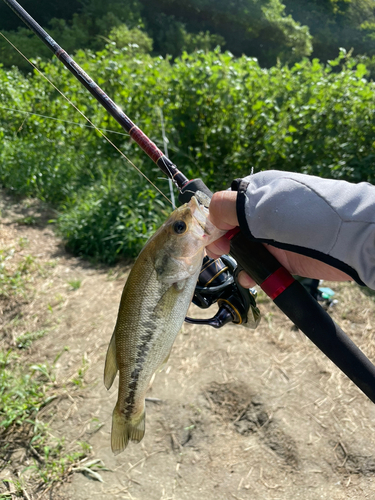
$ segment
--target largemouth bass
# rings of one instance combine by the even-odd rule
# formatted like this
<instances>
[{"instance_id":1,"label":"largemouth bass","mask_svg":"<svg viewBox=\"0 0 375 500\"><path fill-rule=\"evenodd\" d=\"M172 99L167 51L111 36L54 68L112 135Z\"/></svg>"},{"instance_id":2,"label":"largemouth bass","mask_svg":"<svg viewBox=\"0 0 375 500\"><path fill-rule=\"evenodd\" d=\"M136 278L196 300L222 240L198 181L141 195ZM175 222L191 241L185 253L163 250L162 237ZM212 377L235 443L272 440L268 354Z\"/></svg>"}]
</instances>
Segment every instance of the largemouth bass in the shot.
<instances>
[{"instance_id":1,"label":"largemouth bass","mask_svg":"<svg viewBox=\"0 0 375 500\"><path fill-rule=\"evenodd\" d=\"M107 352L104 373L104 383L107 389L111 387L118 371L119 373L118 399L113 412L111 440L112 451L117 454L123 451L130 440L138 442L143 438L145 431L145 395L154 374L168 358L175 339L182 325L192 298L201 266L205 247L224 233L207 220L208 210L193 197L190 202L176 209L167 220L150 239L140 253L129 275L123 291L116 324Z\"/></svg>"}]
</instances>

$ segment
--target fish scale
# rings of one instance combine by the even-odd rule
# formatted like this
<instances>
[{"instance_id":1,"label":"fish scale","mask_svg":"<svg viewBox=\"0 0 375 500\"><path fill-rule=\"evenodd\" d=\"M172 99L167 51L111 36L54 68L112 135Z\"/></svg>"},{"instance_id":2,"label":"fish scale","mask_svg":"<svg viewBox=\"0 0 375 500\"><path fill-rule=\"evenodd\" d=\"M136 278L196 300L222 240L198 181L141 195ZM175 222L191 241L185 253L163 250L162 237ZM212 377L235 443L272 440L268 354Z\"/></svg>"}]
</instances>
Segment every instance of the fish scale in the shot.
<instances>
[{"instance_id":1,"label":"fish scale","mask_svg":"<svg viewBox=\"0 0 375 500\"><path fill-rule=\"evenodd\" d=\"M118 399L113 412L112 423L111 444L113 452L117 454L124 450L130 440L138 442L143 438L145 431L145 396L154 374L168 358L177 334L182 325L192 298L202 263L205 247L223 234L206 219L208 212L194 196L190 202L175 210L144 247L131 270L122 294L116 325L108 348L104 373L105 387L110 388L119 371Z\"/></svg>"}]
</instances>

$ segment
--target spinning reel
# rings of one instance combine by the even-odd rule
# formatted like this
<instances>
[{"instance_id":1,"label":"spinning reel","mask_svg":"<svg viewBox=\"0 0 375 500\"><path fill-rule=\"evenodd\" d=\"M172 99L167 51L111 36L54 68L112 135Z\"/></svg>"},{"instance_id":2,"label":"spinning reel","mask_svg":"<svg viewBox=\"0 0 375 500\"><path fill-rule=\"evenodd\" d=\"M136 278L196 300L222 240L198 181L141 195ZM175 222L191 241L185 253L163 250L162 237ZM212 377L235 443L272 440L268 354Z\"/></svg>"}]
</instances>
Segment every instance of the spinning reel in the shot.
<instances>
[{"instance_id":1,"label":"spinning reel","mask_svg":"<svg viewBox=\"0 0 375 500\"><path fill-rule=\"evenodd\" d=\"M253 329L256 328L260 320L260 312L256 305L256 290L243 288L238 282L238 275L240 270L235 259L228 255L223 255L221 258L214 260L205 255L193 298L193 303L201 308L206 309L216 302L218 303L219 309L215 316L209 319L199 319L186 317L185 321L189 323L204 325L209 325L215 328L220 328L230 322L248 327Z\"/></svg>"}]
</instances>

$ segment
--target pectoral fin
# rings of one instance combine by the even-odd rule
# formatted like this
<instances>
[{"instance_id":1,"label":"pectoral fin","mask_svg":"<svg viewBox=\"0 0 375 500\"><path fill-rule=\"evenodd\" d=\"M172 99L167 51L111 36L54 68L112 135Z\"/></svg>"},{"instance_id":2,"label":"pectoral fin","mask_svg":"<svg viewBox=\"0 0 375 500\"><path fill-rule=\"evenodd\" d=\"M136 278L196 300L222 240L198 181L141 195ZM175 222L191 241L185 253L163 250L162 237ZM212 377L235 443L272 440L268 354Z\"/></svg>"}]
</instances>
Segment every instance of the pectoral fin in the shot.
<instances>
[{"instance_id":1,"label":"pectoral fin","mask_svg":"<svg viewBox=\"0 0 375 500\"><path fill-rule=\"evenodd\" d=\"M188 280L186 279L182 279L184 280L177 281L173 283L173 285L174 289L178 292L182 292L184 290Z\"/></svg>"},{"instance_id":2,"label":"pectoral fin","mask_svg":"<svg viewBox=\"0 0 375 500\"><path fill-rule=\"evenodd\" d=\"M154 265L158 280L171 285L177 281L185 280L191 277L191 272L184 262L174 258L167 254L161 252L161 255L157 256L155 260Z\"/></svg>"},{"instance_id":3,"label":"pectoral fin","mask_svg":"<svg viewBox=\"0 0 375 500\"><path fill-rule=\"evenodd\" d=\"M104 371L104 384L108 391L112 385L117 373L118 367L116 357L115 331L114 330L107 352Z\"/></svg>"}]
</instances>

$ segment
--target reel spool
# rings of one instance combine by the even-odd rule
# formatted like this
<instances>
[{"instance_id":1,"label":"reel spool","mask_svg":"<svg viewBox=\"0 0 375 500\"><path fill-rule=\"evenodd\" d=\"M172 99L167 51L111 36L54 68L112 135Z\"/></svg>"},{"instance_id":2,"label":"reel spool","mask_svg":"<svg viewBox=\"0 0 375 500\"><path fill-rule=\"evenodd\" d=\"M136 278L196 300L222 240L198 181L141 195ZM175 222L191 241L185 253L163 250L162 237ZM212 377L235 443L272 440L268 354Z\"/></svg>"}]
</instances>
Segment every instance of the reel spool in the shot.
<instances>
[{"instance_id":1,"label":"reel spool","mask_svg":"<svg viewBox=\"0 0 375 500\"><path fill-rule=\"evenodd\" d=\"M185 318L186 322L194 324L209 325L215 328L220 328L230 322L248 327L255 330L260 320L260 312L256 305L256 290L243 288L238 282L238 275L240 270L235 259L228 255L224 255L218 259L212 259L207 256L204 257L202 268L198 278L197 284L193 298L193 303L202 309L206 309L217 302L219 307L218 312L210 319Z\"/></svg>"}]
</instances>

